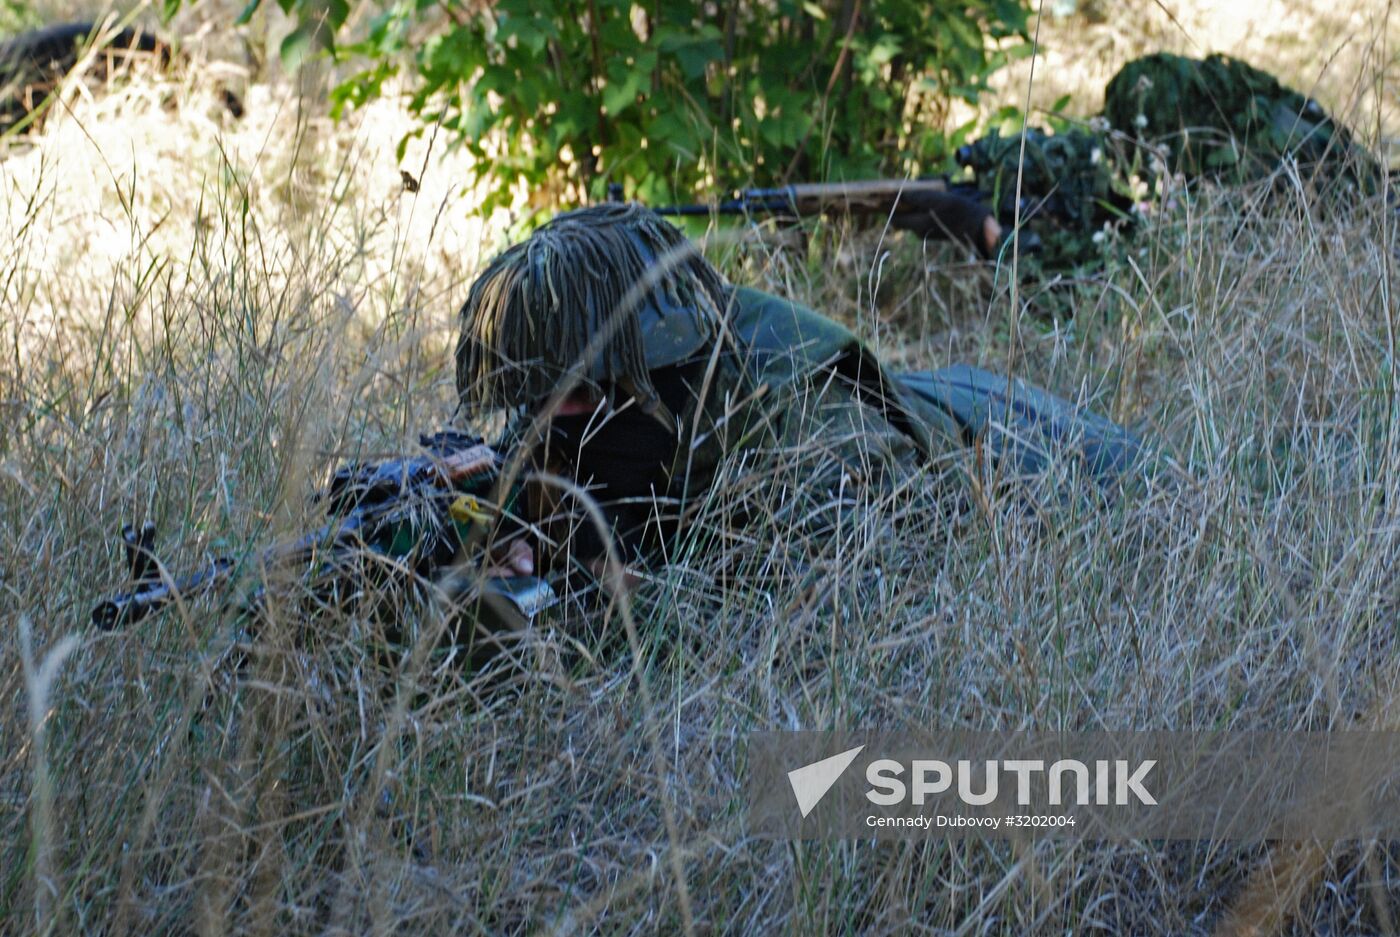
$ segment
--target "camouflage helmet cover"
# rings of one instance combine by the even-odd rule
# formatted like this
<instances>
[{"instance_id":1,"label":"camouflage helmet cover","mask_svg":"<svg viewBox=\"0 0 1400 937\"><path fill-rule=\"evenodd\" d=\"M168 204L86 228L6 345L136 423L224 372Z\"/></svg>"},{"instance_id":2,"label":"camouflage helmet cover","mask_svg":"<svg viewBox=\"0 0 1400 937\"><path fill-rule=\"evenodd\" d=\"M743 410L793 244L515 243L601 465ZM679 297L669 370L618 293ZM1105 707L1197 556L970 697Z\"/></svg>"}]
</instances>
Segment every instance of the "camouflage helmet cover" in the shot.
<instances>
[{"instance_id":1,"label":"camouflage helmet cover","mask_svg":"<svg viewBox=\"0 0 1400 937\"><path fill-rule=\"evenodd\" d=\"M530 405L550 395L569 375L603 385L621 385L635 393L644 411L651 412L659 402L647 372L690 358L715 337L719 319L729 298L730 286L680 231L640 205L611 203L563 213L494 259L473 284L460 314L461 333L456 352L458 394L466 413Z\"/></svg>"}]
</instances>

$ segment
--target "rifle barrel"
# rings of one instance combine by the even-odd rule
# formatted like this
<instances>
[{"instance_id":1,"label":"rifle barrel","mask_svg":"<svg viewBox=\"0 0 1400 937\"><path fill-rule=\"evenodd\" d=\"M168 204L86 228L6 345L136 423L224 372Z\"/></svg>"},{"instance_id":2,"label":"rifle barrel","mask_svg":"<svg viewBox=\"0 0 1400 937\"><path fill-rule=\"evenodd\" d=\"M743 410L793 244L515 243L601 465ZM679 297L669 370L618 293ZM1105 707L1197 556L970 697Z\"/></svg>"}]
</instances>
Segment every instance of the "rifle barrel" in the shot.
<instances>
[{"instance_id":1,"label":"rifle barrel","mask_svg":"<svg viewBox=\"0 0 1400 937\"><path fill-rule=\"evenodd\" d=\"M707 216L713 213L723 214L736 212L725 212L725 202L718 205L694 204L659 206L653 210L659 215L670 216Z\"/></svg>"},{"instance_id":2,"label":"rifle barrel","mask_svg":"<svg viewBox=\"0 0 1400 937\"><path fill-rule=\"evenodd\" d=\"M218 557L205 567L187 575L176 577L168 584L163 580L152 581L116 595L98 604L92 611L92 623L105 631L137 622L174 601L177 597L198 594L216 587L228 579L234 568L233 560Z\"/></svg>"}]
</instances>

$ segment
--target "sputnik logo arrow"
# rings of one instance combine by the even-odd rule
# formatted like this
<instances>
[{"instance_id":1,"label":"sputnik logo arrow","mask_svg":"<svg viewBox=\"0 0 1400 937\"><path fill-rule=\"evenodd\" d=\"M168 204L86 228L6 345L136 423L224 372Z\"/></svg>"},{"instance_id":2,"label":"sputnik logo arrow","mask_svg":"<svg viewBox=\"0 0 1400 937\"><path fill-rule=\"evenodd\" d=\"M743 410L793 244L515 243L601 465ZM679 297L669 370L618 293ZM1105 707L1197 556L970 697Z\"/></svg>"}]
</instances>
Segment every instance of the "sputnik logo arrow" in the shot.
<instances>
[{"instance_id":1,"label":"sputnik logo arrow","mask_svg":"<svg viewBox=\"0 0 1400 937\"><path fill-rule=\"evenodd\" d=\"M865 746L857 747L793 770L787 774L803 818L807 817L831 788L849 767Z\"/></svg>"}]
</instances>

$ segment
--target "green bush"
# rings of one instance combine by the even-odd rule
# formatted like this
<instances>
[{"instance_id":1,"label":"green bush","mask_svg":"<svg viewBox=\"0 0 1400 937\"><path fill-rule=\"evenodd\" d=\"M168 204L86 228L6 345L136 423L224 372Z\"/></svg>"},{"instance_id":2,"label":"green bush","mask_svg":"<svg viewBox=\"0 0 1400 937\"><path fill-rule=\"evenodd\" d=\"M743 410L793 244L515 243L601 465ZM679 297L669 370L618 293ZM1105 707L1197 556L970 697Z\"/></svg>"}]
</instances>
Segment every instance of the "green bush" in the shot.
<instances>
[{"instance_id":1,"label":"green bush","mask_svg":"<svg viewBox=\"0 0 1400 937\"><path fill-rule=\"evenodd\" d=\"M411 60L414 70L410 105L425 129L439 125L479 157L482 174L494 178L492 205L509 201L511 184L523 183L544 199L565 204L602 196L609 182L623 183L630 196L665 199L747 183L768 184L799 178L854 178L882 172L917 172L941 167L968 128L948 128L949 101L976 99L988 76L1013 56L1027 54L1024 0L768 0L655 0L645 5L625 0L505 0L464 12L460 5L404 0L375 11L366 28L347 28L354 19L345 0L278 0L303 23L283 46L284 57L297 58L318 43L359 69L332 91L336 115L382 95L385 81Z\"/></svg>"}]
</instances>

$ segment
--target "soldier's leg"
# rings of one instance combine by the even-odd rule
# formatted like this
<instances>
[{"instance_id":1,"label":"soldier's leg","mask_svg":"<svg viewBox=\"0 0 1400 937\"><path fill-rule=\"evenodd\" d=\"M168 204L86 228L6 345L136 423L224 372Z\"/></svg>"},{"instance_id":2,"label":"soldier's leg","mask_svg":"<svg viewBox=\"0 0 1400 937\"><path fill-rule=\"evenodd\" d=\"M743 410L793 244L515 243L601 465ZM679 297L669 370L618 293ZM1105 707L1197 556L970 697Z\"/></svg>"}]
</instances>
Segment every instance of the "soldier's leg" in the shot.
<instances>
[{"instance_id":1,"label":"soldier's leg","mask_svg":"<svg viewBox=\"0 0 1400 937\"><path fill-rule=\"evenodd\" d=\"M1097 480L1110 482L1144 462L1143 442L1133 432L1085 408L1026 383L966 365L954 365L932 372L917 372L898 375L903 385L923 402L937 407L956 422L966 443L981 442L998 461L1021 473L1032 474L1044 470L1058 454L1071 453L1082 459Z\"/></svg>"}]
</instances>

